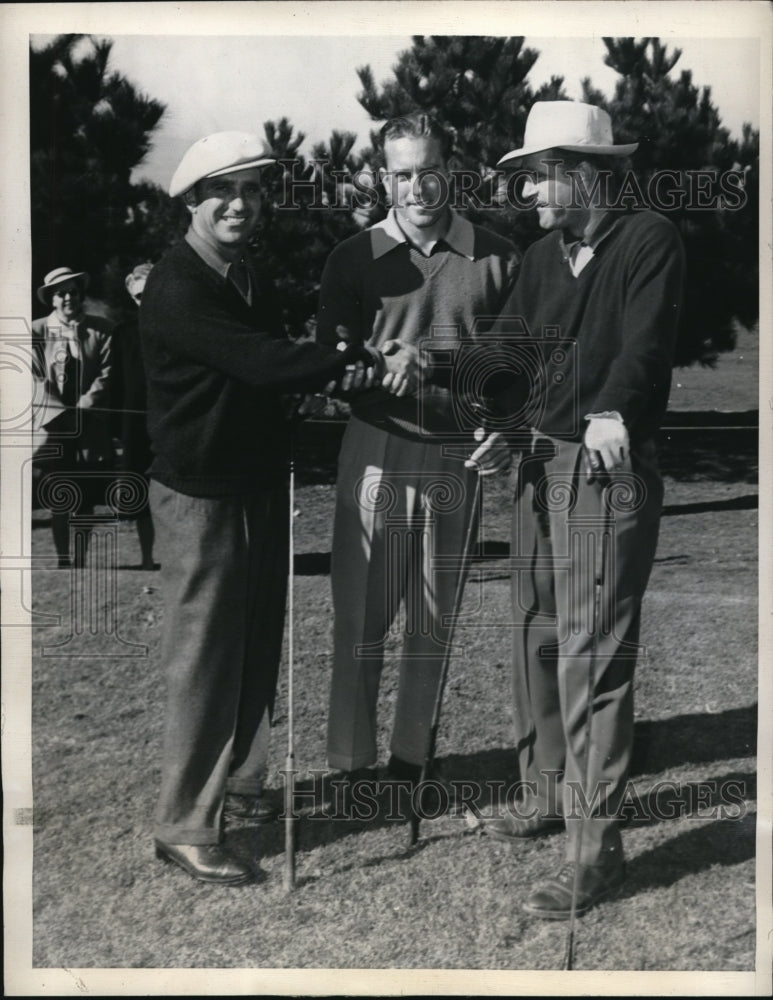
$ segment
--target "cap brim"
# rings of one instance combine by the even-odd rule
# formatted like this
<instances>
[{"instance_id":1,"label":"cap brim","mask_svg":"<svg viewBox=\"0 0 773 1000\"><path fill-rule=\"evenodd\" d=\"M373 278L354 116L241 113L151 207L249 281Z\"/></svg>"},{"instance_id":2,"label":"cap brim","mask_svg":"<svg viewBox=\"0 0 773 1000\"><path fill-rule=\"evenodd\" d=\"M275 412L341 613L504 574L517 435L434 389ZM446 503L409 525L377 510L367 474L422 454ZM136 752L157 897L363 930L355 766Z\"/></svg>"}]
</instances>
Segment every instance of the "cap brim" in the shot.
<instances>
[{"instance_id":1,"label":"cap brim","mask_svg":"<svg viewBox=\"0 0 773 1000\"><path fill-rule=\"evenodd\" d=\"M170 184L169 193L171 197L183 195L194 187L196 183L206 178L221 176L252 168L258 168L278 163L275 158L261 157L228 166L219 170L199 176L189 182L184 180L180 182L174 175Z\"/></svg>"},{"instance_id":2,"label":"cap brim","mask_svg":"<svg viewBox=\"0 0 773 1000\"><path fill-rule=\"evenodd\" d=\"M225 174L238 172L247 169L261 167L274 164L278 161L274 158L259 158L242 163L219 170L206 175L206 177L213 177L220 176Z\"/></svg>"},{"instance_id":3,"label":"cap brim","mask_svg":"<svg viewBox=\"0 0 773 1000\"><path fill-rule=\"evenodd\" d=\"M591 155L620 156L628 156L638 148L639 143L631 143L629 144L603 145L551 145L534 148L524 148L512 151L500 159L496 166L500 167L504 165L514 166L517 162L535 154L545 152L551 149L559 149L577 153L585 153Z\"/></svg>"}]
</instances>

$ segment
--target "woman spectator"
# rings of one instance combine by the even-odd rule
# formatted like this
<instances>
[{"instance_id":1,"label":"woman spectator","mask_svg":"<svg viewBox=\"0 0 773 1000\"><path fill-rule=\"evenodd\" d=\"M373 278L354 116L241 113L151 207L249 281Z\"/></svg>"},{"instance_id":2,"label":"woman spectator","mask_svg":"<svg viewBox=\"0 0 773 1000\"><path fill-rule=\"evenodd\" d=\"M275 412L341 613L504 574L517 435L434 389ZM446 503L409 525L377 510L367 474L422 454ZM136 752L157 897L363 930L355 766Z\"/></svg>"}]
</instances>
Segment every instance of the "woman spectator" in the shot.
<instances>
[{"instance_id":1,"label":"woman spectator","mask_svg":"<svg viewBox=\"0 0 773 1000\"><path fill-rule=\"evenodd\" d=\"M37 506L52 507L52 527L59 568L71 566L69 524L71 514L92 513L100 477L92 474L110 470L112 455L112 442L108 407L111 360L111 333L109 324L101 317L86 314L84 308L88 274L60 266L48 273L37 293L41 302L52 310L49 315L32 323L33 375L36 383L33 416L36 488L38 492ZM84 532L84 548L75 554L75 566L83 565L89 532ZM62 511L61 498L72 499L68 510Z\"/></svg>"}]
</instances>

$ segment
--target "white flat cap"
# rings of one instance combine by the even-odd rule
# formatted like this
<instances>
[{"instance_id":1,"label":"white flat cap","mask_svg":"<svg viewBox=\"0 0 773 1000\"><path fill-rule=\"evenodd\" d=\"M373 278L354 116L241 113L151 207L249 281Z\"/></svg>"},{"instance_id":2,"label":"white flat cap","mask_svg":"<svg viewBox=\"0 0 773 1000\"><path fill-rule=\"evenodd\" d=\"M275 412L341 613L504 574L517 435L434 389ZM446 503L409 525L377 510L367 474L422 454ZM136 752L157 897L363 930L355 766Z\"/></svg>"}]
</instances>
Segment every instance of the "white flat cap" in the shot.
<instances>
[{"instance_id":1,"label":"white flat cap","mask_svg":"<svg viewBox=\"0 0 773 1000\"><path fill-rule=\"evenodd\" d=\"M277 162L272 152L265 141L256 134L238 131L224 131L207 136L194 143L185 153L170 182L169 193L172 197L183 194L205 177L213 177L253 167L261 167Z\"/></svg>"},{"instance_id":2,"label":"white flat cap","mask_svg":"<svg viewBox=\"0 0 773 1000\"><path fill-rule=\"evenodd\" d=\"M526 123L523 147L510 152L500 159L497 166L501 166L537 153L556 148L582 153L616 156L627 156L638 148L638 143L614 145L611 120L607 112L598 107L580 102L564 101L535 102L530 111Z\"/></svg>"}]
</instances>

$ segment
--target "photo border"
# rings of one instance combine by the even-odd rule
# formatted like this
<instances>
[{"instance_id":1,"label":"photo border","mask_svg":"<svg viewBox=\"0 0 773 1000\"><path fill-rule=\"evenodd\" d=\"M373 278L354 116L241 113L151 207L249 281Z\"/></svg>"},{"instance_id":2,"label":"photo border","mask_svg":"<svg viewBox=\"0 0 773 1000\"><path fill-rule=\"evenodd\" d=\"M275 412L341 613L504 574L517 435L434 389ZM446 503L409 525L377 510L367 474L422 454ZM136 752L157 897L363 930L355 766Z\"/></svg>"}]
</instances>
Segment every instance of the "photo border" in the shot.
<instances>
[{"instance_id":1,"label":"photo border","mask_svg":"<svg viewBox=\"0 0 773 1000\"><path fill-rule=\"evenodd\" d=\"M759 804L757 832L757 972L594 973L458 970L405 970L45 969L32 967L32 885L31 645L27 572L23 572L24 560L13 553L30 553L30 526L21 509L21 496L30 496L29 449L22 438L3 437L0 487L3 619L2 719L4 808L5 987L7 995L168 995L329 995L650 995L769 995L771 991L771 845L773 733L770 725L773 683L767 664L773 661L773 635L769 612L773 590L773 461L773 431L771 254L773 227L771 220L771 47L771 7L765 2L685 0L678 2L582 2L570 0L492 2L342 2L288 3L3 4L0 10L0 134L3 140L2 180L0 317L30 317L28 45L30 34L82 32L104 35L133 34L405 35L407 24L413 34L521 34L526 36L657 35L667 44L672 37L757 37L760 42L760 329L768 334L760 339L760 447L759 612ZM12 419L30 389L18 372L2 369L1 419ZM0 318L0 341L13 336L16 321Z\"/></svg>"}]
</instances>

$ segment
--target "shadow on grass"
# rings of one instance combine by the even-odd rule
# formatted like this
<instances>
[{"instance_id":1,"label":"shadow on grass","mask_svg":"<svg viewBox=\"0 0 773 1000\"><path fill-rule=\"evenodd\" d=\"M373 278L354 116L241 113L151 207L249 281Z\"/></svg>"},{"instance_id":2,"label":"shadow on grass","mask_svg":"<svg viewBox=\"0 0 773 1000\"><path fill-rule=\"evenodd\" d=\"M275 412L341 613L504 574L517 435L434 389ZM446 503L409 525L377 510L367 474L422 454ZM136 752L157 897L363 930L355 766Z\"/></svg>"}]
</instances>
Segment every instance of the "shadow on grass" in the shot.
<instances>
[{"instance_id":1,"label":"shadow on grass","mask_svg":"<svg viewBox=\"0 0 773 1000\"><path fill-rule=\"evenodd\" d=\"M642 795L626 801L622 808L621 825L628 828L638 828L689 817L696 818L715 818L740 821L748 812L748 803L757 799L757 778L753 772L730 772L719 777L686 782L682 781L658 780L652 788Z\"/></svg>"},{"instance_id":2,"label":"shadow on grass","mask_svg":"<svg viewBox=\"0 0 773 1000\"><path fill-rule=\"evenodd\" d=\"M631 775L646 773L657 774L683 764L701 764L713 761L752 756L756 753L757 725L757 703L716 713L693 713L676 716L663 720L638 722L635 727L635 735Z\"/></svg>"},{"instance_id":3,"label":"shadow on grass","mask_svg":"<svg viewBox=\"0 0 773 1000\"><path fill-rule=\"evenodd\" d=\"M665 776L669 770L684 764L700 764L754 755L756 743L756 705L714 714L688 714L664 720L643 722L636 724L633 775L644 773ZM331 771L312 780L300 780L297 785L300 818L296 828L297 850L306 851L329 845L367 830L374 831L388 826L402 828L399 835L405 837L405 857L409 857L407 816L410 791L405 787L382 785L379 791L372 791L373 780L363 782L369 790L364 798L359 797L352 813L337 789L341 774ZM672 782L662 777L649 792L628 804L623 819L630 826L648 825L701 814L711 810L730 819L743 815L747 802L756 796L756 778L752 772L731 772L718 779ZM451 754L437 760L438 775L452 784L452 800L455 806L471 801L484 816L496 813L518 782L517 760L513 748L496 748L472 754ZM284 851L284 825L282 821L257 828L245 824L229 827L229 840L241 851L259 840L261 856L276 856ZM403 858L403 852L399 851L389 857Z\"/></svg>"},{"instance_id":4,"label":"shadow on grass","mask_svg":"<svg viewBox=\"0 0 773 1000\"><path fill-rule=\"evenodd\" d=\"M662 516L673 516L722 511L748 510L757 509L759 505L758 494L750 494L743 496L723 500L700 502L695 502L683 504L663 505Z\"/></svg>"},{"instance_id":5,"label":"shadow on grass","mask_svg":"<svg viewBox=\"0 0 773 1000\"><path fill-rule=\"evenodd\" d=\"M706 869L719 865L726 867L742 863L755 858L756 815L751 814L737 820L723 819L689 829L629 861L627 865L627 879L622 893L623 897L633 897L645 889L662 888L675 884L687 876L705 873Z\"/></svg>"},{"instance_id":6,"label":"shadow on grass","mask_svg":"<svg viewBox=\"0 0 773 1000\"><path fill-rule=\"evenodd\" d=\"M663 473L680 481L756 482L758 466L758 414L755 410L734 413L702 412L669 412L657 440L661 468ZM299 486L335 483L338 453L346 421L326 421L306 421L300 426L296 448L297 481Z\"/></svg>"},{"instance_id":7,"label":"shadow on grass","mask_svg":"<svg viewBox=\"0 0 773 1000\"><path fill-rule=\"evenodd\" d=\"M756 510L759 505L759 498L757 493L716 500L664 505L661 516L667 517L708 513ZM485 571L487 566L510 557L510 544L506 541L494 539L482 539L474 545L471 564L474 570ZM295 574L299 576L330 576L331 552L296 553L294 564ZM654 559L656 563L686 564L691 561L691 557L680 555ZM486 574L484 579L506 579L510 576L507 567L500 567L494 576Z\"/></svg>"},{"instance_id":8,"label":"shadow on grass","mask_svg":"<svg viewBox=\"0 0 773 1000\"><path fill-rule=\"evenodd\" d=\"M326 576L330 574L331 552L309 552L295 554L294 567L295 574L299 576ZM510 548L509 543L493 540L481 540L476 546L473 552L473 564L478 564L509 557Z\"/></svg>"}]
</instances>

